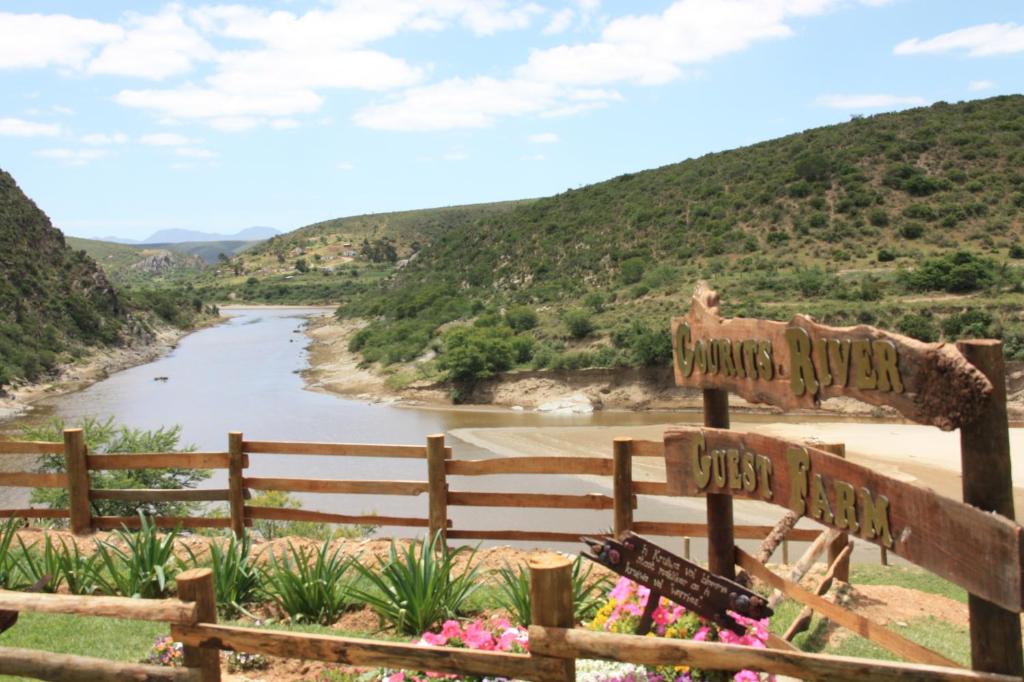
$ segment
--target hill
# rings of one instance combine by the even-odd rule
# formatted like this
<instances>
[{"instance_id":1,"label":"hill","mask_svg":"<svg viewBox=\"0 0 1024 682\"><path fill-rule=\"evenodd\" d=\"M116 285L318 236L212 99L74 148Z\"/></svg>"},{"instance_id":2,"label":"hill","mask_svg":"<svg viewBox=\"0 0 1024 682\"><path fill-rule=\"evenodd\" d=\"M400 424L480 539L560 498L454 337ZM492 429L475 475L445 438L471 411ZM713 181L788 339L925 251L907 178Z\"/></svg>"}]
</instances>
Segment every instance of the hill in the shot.
<instances>
[{"instance_id":1,"label":"hill","mask_svg":"<svg viewBox=\"0 0 1024 682\"><path fill-rule=\"evenodd\" d=\"M425 366L451 378L477 378L513 366L569 368L667 363L669 317L685 310L695 282L705 278L721 292L725 313L784 319L801 310L833 324L873 323L926 339L995 336L1005 339L1010 357L1024 357L1021 260L1024 256L1024 96L1009 96L874 116L632 174L522 205L438 232L411 263L387 281L356 296L338 314L376 320L353 339L352 348L383 364L414 360L431 347L441 354ZM473 321L474 326L439 333L458 320Z\"/></svg>"},{"instance_id":2,"label":"hill","mask_svg":"<svg viewBox=\"0 0 1024 682\"><path fill-rule=\"evenodd\" d=\"M202 259L197 256L183 254L170 249L141 245L126 244L70 237L65 237L66 242L71 248L84 251L101 266L111 281L120 284L126 284L159 279L181 274L201 268L203 264Z\"/></svg>"},{"instance_id":3,"label":"hill","mask_svg":"<svg viewBox=\"0 0 1024 682\"><path fill-rule=\"evenodd\" d=\"M10 174L0 170L0 389L16 381L33 380L54 372L60 364L78 359L91 351L128 342L146 342L152 338L153 325L163 324L186 328L208 313L201 300L187 288L115 288L104 272L84 250L73 248L40 208L24 194ZM106 244L107 255L116 260L125 257L119 244Z\"/></svg>"},{"instance_id":4,"label":"hill","mask_svg":"<svg viewBox=\"0 0 1024 682\"><path fill-rule=\"evenodd\" d=\"M205 264L211 264L219 262L223 256L229 258L238 254L260 243L256 241L221 240L223 241L207 241L152 243L144 244L150 248L168 250L181 254L198 258Z\"/></svg>"},{"instance_id":5,"label":"hill","mask_svg":"<svg viewBox=\"0 0 1024 682\"><path fill-rule=\"evenodd\" d=\"M468 229L529 202L504 202L447 207L346 217L315 223L255 244L243 251L224 253L231 258L221 259L217 269L207 272L195 282L210 299L279 303L337 303L350 297L405 264L427 243L449 230L460 228Z\"/></svg>"},{"instance_id":6,"label":"hill","mask_svg":"<svg viewBox=\"0 0 1024 682\"><path fill-rule=\"evenodd\" d=\"M53 227L48 217L23 193L9 174L0 169L0 317L0 386L10 383L15 377L33 378L55 367L62 351L75 347L116 343L129 320L127 310L101 269L83 252L68 247L61 232Z\"/></svg>"}]
</instances>

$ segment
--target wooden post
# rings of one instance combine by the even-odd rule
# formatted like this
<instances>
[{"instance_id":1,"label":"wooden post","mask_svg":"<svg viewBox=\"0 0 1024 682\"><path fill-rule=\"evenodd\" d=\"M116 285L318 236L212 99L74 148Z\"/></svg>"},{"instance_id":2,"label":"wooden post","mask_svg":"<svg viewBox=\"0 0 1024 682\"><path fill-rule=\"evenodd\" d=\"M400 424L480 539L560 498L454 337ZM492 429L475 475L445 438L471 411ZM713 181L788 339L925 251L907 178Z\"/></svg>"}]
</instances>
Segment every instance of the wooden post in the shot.
<instances>
[{"instance_id":1,"label":"wooden post","mask_svg":"<svg viewBox=\"0 0 1024 682\"><path fill-rule=\"evenodd\" d=\"M884 546L880 546L880 562L882 566L888 566L887 550Z\"/></svg>"},{"instance_id":2,"label":"wooden post","mask_svg":"<svg viewBox=\"0 0 1024 682\"><path fill-rule=\"evenodd\" d=\"M691 553L691 539L688 535L683 538L683 544L684 558L690 561Z\"/></svg>"},{"instance_id":3,"label":"wooden post","mask_svg":"<svg viewBox=\"0 0 1024 682\"><path fill-rule=\"evenodd\" d=\"M216 599L215 595L212 570L208 568L197 568L181 572L176 579L179 600L196 602L197 624L215 624L217 620ZM184 667L199 669L199 678L201 682L219 682L221 678L219 650L184 646Z\"/></svg>"},{"instance_id":4,"label":"wooden post","mask_svg":"<svg viewBox=\"0 0 1024 682\"><path fill-rule=\"evenodd\" d=\"M958 346L968 361L986 375L993 385L992 396L978 419L960 428L963 501L984 510L1015 520L1006 401L1006 382L1002 342L994 340L961 341ZM969 604L972 669L980 671L1024 676L1024 656L1019 615L971 594Z\"/></svg>"},{"instance_id":5,"label":"wooden post","mask_svg":"<svg viewBox=\"0 0 1024 682\"><path fill-rule=\"evenodd\" d=\"M735 579L735 546L732 496L717 494L707 494L706 499L708 534L708 565L710 571L731 580ZM728 392L717 389L704 389L703 393L704 415L704 425L708 427L728 429L730 425L728 406Z\"/></svg>"},{"instance_id":6,"label":"wooden post","mask_svg":"<svg viewBox=\"0 0 1024 682\"><path fill-rule=\"evenodd\" d=\"M69 519L71 531L75 534L84 534L91 533L93 529L89 496L91 485L88 468L87 453L83 429L65 429L63 433L65 463L69 496Z\"/></svg>"},{"instance_id":7,"label":"wooden post","mask_svg":"<svg viewBox=\"0 0 1024 682\"><path fill-rule=\"evenodd\" d=\"M572 562L564 556L556 553L547 552L532 555L528 561L530 580L531 624L551 627L574 628L574 610L572 584ZM575 659L558 660L559 664L555 668L558 672L539 680L541 682L572 682L575 678Z\"/></svg>"},{"instance_id":8,"label":"wooden post","mask_svg":"<svg viewBox=\"0 0 1024 682\"><path fill-rule=\"evenodd\" d=\"M229 507L232 530L237 538L241 539L244 533L245 523L245 506L243 480L244 471L243 436L242 432L230 432L228 436L229 466L228 470L229 486Z\"/></svg>"},{"instance_id":9,"label":"wooden post","mask_svg":"<svg viewBox=\"0 0 1024 682\"><path fill-rule=\"evenodd\" d=\"M631 449L632 438L620 437L613 440L613 485L614 519L613 531L616 538L621 538L622 534L632 529L633 523L633 505L632 482Z\"/></svg>"},{"instance_id":10,"label":"wooden post","mask_svg":"<svg viewBox=\"0 0 1024 682\"><path fill-rule=\"evenodd\" d=\"M788 566L789 564L789 544L788 540L783 540L782 547L782 564Z\"/></svg>"},{"instance_id":11,"label":"wooden post","mask_svg":"<svg viewBox=\"0 0 1024 682\"><path fill-rule=\"evenodd\" d=\"M842 554L844 549L850 544L849 535L843 532L827 548L826 566L832 566L836 559ZM848 553L835 567L833 575L834 579L843 582L849 582L850 561ZM846 453L845 444L839 443L832 444L817 444L818 448L845 459Z\"/></svg>"},{"instance_id":12,"label":"wooden post","mask_svg":"<svg viewBox=\"0 0 1024 682\"><path fill-rule=\"evenodd\" d=\"M429 532L432 539L440 532L443 543L447 541L447 486L445 466L446 455L445 440L444 434L435 434L427 437L427 451L429 522Z\"/></svg>"}]
</instances>

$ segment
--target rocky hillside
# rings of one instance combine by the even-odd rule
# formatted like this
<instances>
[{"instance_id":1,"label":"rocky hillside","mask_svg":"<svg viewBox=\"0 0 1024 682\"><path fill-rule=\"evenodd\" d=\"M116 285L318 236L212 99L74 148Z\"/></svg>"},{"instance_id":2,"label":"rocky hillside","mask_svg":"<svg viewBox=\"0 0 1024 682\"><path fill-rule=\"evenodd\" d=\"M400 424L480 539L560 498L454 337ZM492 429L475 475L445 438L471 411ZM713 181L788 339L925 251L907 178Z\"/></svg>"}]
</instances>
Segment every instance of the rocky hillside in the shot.
<instances>
[{"instance_id":1,"label":"rocky hillside","mask_svg":"<svg viewBox=\"0 0 1024 682\"><path fill-rule=\"evenodd\" d=\"M44 212L22 192L10 174L0 170L0 386L17 378L31 379L54 367L62 355L84 347L116 343L129 319L127 311L103 271L85 253L68 247L62 233L53 226Z\"/></svg>"}]
</instances>

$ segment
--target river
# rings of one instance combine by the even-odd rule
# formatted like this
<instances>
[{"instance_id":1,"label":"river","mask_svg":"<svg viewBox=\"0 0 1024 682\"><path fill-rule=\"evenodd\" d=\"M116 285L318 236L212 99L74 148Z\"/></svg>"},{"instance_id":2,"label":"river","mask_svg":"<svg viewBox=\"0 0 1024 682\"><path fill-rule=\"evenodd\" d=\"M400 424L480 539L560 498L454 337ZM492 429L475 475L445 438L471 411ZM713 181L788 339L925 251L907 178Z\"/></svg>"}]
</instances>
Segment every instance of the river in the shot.
<instances>
[{"instance_id":1,"label":"river","mask_svg":"<svg viewBox=\"0 0 1024 682\"><path fill-rule=\"evenodd\" d=\"M31 420L50 415L73 423L85 416L114 417L118 423L149 429L176 424L182 427L182 441L205 451L227 449L227 432L242 431L247 439L422 444L429 433L446 433L457 458L467 458L522 454L609 452L615 434L657 439L664 424L699 422L699 413L602 411L584 415L557 415L501 409L455 409L415 408L353 400L306 390L301 371L308 366L304 325L309 316L331 312L321 308L222 308L230 318L222 324L185 336L171 353L152 363L122 371L81 391L42 401ZM425 462L416 460L340 457L252 455L248 475L316 478L425 480ZM454 526L463 529L532 529L601 532L611 523L611 512L451 508ZM734 421L734 428L794 428L796 422L827 435L840 430L845 438L891 442L922 437L904 429L921 429L949 449L948 436L926 427L814 421L745 416ZM452 490L583 493L599 491L603 481L582 476L516 476L451 478ZM306 508L349 514L374 511L386 515L426 516L426 497L391 497L297 494ZM636 516L649 520L703 521L703 502L698 499L645 498ZM772 524L782 513L778 507L737 502L737 524ZM900 472L936 484L949 472L911 463ZM877 561L877 551L859 542L858 559ZM864 446L865 457L886 466L884 455ZM226 485L222 473L203 484L218 487ZM411 529L383 528L380 533L403 534ZM694 556L703 555L702 542L694 541ZM808 428L797 428L792 435L807 435ZM1015 429L1014 440L1019 441L1021 429ZM679 540L666 543L678 550ZM884 429L872 436L870 428Z\"/></svg>"}]
</instances>

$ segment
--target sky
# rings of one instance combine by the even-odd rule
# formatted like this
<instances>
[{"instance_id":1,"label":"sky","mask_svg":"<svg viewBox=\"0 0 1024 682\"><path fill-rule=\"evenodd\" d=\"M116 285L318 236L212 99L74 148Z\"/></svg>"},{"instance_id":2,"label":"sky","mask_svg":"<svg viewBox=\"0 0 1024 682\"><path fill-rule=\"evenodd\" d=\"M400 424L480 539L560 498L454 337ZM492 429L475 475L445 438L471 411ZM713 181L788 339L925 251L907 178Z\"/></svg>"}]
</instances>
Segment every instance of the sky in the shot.
<instances>
[{"instance_id":1,"label":"sky","mask_svg":"<svg viewBox=\"0 0 1024 682\"><path fill-rule=\"evenodd\" d=\"M180 228L229 233L258 224L285 230L340 216L551 195L598 181L865 115L931 104L1019 93L1024 89L1024 2L1017 0L461 0L238 0L236 4L192 2L0 0L0 164L68 235L141 239L159 229Z\"/></svg>"}]
</instances>

